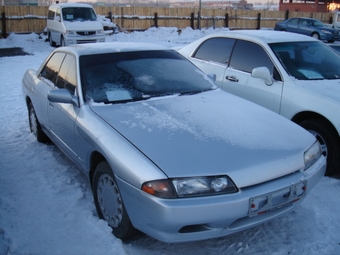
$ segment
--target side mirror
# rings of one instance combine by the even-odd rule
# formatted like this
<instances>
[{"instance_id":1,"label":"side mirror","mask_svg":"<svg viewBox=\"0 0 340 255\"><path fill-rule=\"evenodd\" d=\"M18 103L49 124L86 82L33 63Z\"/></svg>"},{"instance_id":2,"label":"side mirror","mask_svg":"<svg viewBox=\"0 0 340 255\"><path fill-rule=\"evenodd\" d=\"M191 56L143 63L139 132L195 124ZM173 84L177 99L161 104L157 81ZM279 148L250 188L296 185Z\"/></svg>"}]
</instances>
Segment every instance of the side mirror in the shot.
<instances>
[{"instance_id":1,"label":"side mirror","mask_svg":"<svg viewBox=\"0 0 340 255\"><path fill-rule=\"evenodd\" d=\"M259 78L264 80L266 85L270 86L271 85L273 84L273 80L270 73L269 69L266 67L257 67L252 70L252 72L251 76L255 78Z\"/></svg>"},{"instance_id":2,"label":"side mirror","mask_svg":"<svg viewBox=\"0 0 340 255\"><path fill-rule=\"evenodd\" d=\"M212 74L207 74L208 77L215 83L216 83L216 74L210 73Z\"/></svg>"},{"instance_id":3,"label":"side mirror","mask_svg":"<svg viewBox=\"0 0 340 255\"><path fill-rule=\"evenodd\" d=\"M49 101L51 102L60 103L72 104L78 106L78 101L76 97L71 95L71 93L66 89L54 89L56 90L51 90L49 91L47 96Z\"/></svg>"}]
</instances>

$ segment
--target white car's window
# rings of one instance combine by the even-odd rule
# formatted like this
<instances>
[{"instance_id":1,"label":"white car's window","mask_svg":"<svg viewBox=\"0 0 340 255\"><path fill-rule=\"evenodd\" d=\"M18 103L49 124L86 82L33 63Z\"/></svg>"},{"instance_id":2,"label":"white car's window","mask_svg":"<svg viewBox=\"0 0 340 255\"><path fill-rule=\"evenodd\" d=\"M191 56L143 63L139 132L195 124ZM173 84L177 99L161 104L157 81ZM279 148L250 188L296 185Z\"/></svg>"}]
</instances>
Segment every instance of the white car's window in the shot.
<instances>
[{"instance_id":1,"label":"white car's window","mask_svg":"<svg viewBox=\"0 0 340 255\"><path fill-rule=\"evenodd\" d=\"M76 77L76 63L75 59L72 55L68 54L67 54L62 63L57 80L56 85L59 88L64 88L68 89L71 93L72 94L74 94L75 88L77 84Z\"/></svg>"},{"instance_id":2,"label":"white car's window","mask_svg":"<svg viewBox=\"0 0 340 255\"><path fill-rule=\"evenodd\" d=\"M93 21L97 19L96 15L92 8L82 7L66 7L68 8L63 8L62 11L63 20L66 21L89 21L87 20Z\"/></svg>"},{"instance_id":3,"label":"white car's window","mask_svg":"<svg viewBox=\"0 0 340 255\"><path fill-rule=\"evenodd\" d=\"M289 74L299 80L311 80L334 79L340 79L340 56L322 42L317 41L313 42L309 41L310 42L298 42L280 43L270 44L270 46Z\"/></svg>"},{"instance_id":4,"label":"white car's window","mask_svg":"<svg viewBox=\"0 0 340 255\"><path fill-rule=\"evenodd\" d=\"M201 44L197 50L193 55L194 58L196 58L208 61L212 61L225 64L228 64L230 57L230 55L236 40L235 39L227 38L212 38L205 41Z\"/></svg>"},{"instance_id":5,"label":"white car's window","mask_svg":"<svg viewBox=\"0 0 340 255\"><path fill-rule=\"evenodd\" d=\"M42 70L40 74L40 77L42 77L50 81L54 84L56 84L58 73L62 62L66 54L61 52L55 52L48 61L45 66Z\"/></svg>"},{"instance_id":6,"label":"white car's window","mask_svg":"<svg viewBox=\"0 0 340 255\"><path fill-rule=\"evenodd\" d=\"M197 93L216 88L212 81L208 79L205 75L186 59L174 51L146 51L144 52L128 52L97 55L81 56L79 60L80 64L81 84L82 83L84 98L97 102L112 103L144 100L149 98L170 95L181 95L191 93Z\"/></svg>"}]
</instances>

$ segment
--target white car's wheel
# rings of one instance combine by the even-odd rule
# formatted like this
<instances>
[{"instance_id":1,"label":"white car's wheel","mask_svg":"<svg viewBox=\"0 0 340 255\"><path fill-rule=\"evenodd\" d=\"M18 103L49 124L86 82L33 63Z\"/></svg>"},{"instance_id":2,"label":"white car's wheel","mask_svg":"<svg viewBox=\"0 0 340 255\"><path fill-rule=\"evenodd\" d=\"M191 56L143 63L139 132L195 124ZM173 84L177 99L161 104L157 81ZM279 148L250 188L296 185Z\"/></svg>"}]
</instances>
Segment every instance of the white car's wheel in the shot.
<instances>
[{"instance_id":1,"label":"white car's wheel","mask_svg":"<svg viewBox=\"0 0 340 255\"><path fill-rule=\"evenodd\" d=\"M327 168L326 175L335 175L340 174L340 144L339 137L332 126L327 122L321 119L311 119L309 120L301 121L300 125L314 135L319 142L321 147L322 153L327 159Z\"/></svg>"},{"instance_id":2,"label":"white car's wheel","mask_svg":"<svg viewBox=\"0 0 340 255\"><path fill-rule=\"evenodd\" d=\"M121 194L118 186L110 166L106 161L102 161L96 168L93 178L93 189L94 199L97 211L99 217L107 221L112 228L113 229L113 233L116 237L124 240L130 238L135 234L135 230L131 223L124 206Z\"/></svg>"},{"instance_id":3,"label":"white car's wheel","mask_svg":"<svg viewBox=\"0 0 340 255\"><path fill-rule=\"evenodd\" d=\"M52 39L51 33L49 31L48 38L50 45L51 46L53 47L57 45L56 44Z\"/></svg>"},{"instance_id":4,"label":"white car's wheel","mask_svg":"<svg viewBox=\"0 0 340 255\"><path fill-rule=\"evenodd\" d=\"M32 103L29 103L28 108L29 121L30 131L35 135L36 139L40 142L45 143L49 141L49 139L43 131L40 124L38 120L34 109Z\"/></svg>"}]
</instances>

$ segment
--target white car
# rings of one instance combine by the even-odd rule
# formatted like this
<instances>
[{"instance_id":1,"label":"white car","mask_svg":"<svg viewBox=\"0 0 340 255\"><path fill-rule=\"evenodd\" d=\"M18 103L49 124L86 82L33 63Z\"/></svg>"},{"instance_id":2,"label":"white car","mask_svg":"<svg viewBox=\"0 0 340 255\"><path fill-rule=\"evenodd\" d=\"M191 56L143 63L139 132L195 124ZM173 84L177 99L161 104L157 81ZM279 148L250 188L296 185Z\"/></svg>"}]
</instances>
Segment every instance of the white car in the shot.
<instances>
[{"instance_id":1,"label":"white car","mask_svg":"<svg viewBox=\"0 0 340 255\"><path fill-rule=\"evenodd\" d=\"M294 210L324 175L326 168L326 160L321 154L320 146L314 137L301 127L270 111L219 89L205 74L177 52L161 46L137 43L118 42L75 45L57 48L49 55L38 70L27 70L21 83L28 112L30 129L39 142L52 141L86 174L91 184L98 216L107 221L117 238L127 239L133 236L135 228L163 242L184 242L224 236L268 221Z\"/></svg>"},{"instance_id":2,"label":"white car","mask_svg":"<svg viewBox=\"0 0 340 255\"><path fill-rule=\"evenodd\" d=\"M327 158L327 170L326 175L340 174L340 141L339 137L340 129L340 56L322 42L310 37L293 33L264 30L240 30L214 34L202 38L180 49L180 53L185 56L205 73L216 75L216 84L224 90L259 104L295 122L311 132L319 141L322 147L323 153Z\"/></svg>"}]
</instances>

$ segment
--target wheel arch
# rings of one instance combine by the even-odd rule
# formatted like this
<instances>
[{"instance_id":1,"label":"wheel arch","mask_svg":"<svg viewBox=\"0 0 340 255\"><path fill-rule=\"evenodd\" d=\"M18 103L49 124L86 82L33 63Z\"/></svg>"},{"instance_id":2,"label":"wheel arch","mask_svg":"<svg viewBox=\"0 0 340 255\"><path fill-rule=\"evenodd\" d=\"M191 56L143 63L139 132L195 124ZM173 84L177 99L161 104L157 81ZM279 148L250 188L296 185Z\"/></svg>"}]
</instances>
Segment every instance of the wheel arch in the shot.
<instances>
[{"instance_id":1,"label":"wheel arch","mask_svg":"<svg viewBox=\"0 0 340 255\"><path fill-rule=\"evenodd\" d=\"M294 123L298 124L305 120L314 119L319 119L324 121L328 123L329 127L332 128L332 132L333 131L339 135L339 134L335 127L327 118L320 114L314 112L308 111L304 111L306 112L301 112L297 114L291 119Z\"/></svg>"},{"instance_id":2,"label":"wheel arch","mask_svg":"<svg viewBox=\"0 0 340 255\"><path fill-rule=\"evenodd\" d=\"M106 160L104 156L99 152L97 151L93 151L91 155L89 164L90 168L89 174L89 178L91 186L91 188L93 188L92 185L93 178L95 170L98 164L103 161Z\"/></svg>"}]
</instances>

